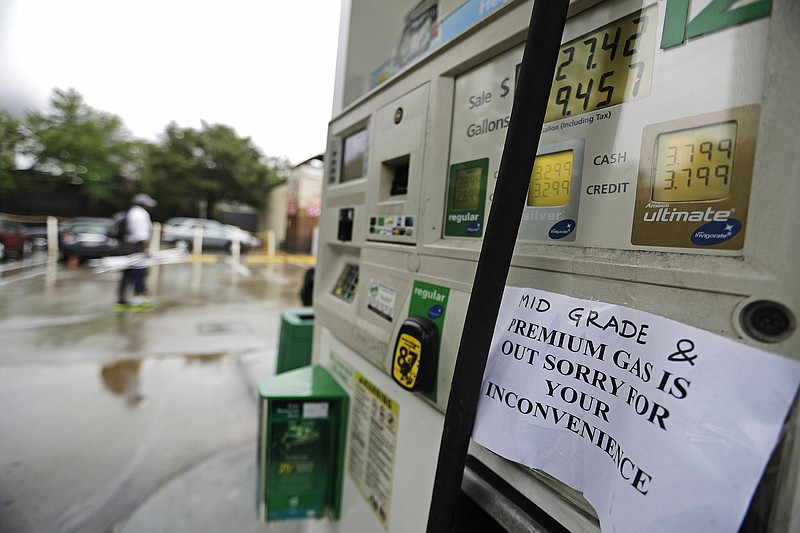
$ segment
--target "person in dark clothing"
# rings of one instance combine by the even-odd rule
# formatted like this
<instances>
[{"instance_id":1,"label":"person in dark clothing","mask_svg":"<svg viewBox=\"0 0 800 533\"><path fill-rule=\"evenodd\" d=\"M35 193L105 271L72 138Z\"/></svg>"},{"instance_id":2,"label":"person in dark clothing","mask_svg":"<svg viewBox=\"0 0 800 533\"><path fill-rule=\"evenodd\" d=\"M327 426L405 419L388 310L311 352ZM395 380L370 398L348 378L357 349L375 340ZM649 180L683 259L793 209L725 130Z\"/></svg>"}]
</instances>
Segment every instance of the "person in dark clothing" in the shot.
<instances>
[{"instance_id":1,"label":"person in dark clothing","mask_svg":"<svg viewBox=\"0 0 800 533\"><path fill-rule=\"evenodd\" d=\"M140 193L134 196L131 208L127 211L123 242L123 246L128 249L130 254L139 253L146 257L152 230L152 223L149 211L158 203L147 194ZM117 310L147 311L153 307L146 299L146 290L145 281L148 270L145 265L136 265L123 271L119 284ZM129 304L127 300L127 287L133 284L133 296Z\"/></svg>"}]
</instances>

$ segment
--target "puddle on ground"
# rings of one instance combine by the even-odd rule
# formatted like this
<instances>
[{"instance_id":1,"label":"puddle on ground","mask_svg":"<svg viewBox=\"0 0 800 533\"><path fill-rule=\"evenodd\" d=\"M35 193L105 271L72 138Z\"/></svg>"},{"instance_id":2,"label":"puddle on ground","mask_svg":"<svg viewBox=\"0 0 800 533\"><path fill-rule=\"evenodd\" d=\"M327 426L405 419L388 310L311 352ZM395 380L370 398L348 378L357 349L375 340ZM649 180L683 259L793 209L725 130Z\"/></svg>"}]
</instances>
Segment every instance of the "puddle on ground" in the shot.
<instances>
[{"instance_id":1,"label":"puddle on ground","mask_svg":"<svg viewBox=\"0 0 800 533\"><path fill-rule=\"evenodd\" d=\"M104 385L108 390L117 395L122 396L130 407L136 407L141 405L145 402L145 398L141 392L141 388L140 371L142 362L141 359L125 359L102 366L101 375Z\"/></svg>"},{"instance_id":2,"label":"puddle on ground","mask_svg":"<svg viewBox=\"0 0 800 533\"><path fill-rule=\"evenodd\" d=\"M141 373L143 360L136 358L115 361L102 366L101 375L104 387L115 395L121 396L129 407L140 407L146 405L146 399L142 392ZM182 356L187 365L199 364L206 365L220 362L228 353L222 352L209 353L187 354Z\"/></svg>"},{"instance_id":3,"label":"puddle on ground","mask_svg":"<svg viewBox=\"0 0 800 533\"><path fill-rule=\"evenodd\" d=\"M184 356L185 360L190 364L197 362L196 363L206 364L219 362L222 358L226 356L227 354L223 352L218 353L200 354L188 354Z\"/></svg>"}]
</instances>

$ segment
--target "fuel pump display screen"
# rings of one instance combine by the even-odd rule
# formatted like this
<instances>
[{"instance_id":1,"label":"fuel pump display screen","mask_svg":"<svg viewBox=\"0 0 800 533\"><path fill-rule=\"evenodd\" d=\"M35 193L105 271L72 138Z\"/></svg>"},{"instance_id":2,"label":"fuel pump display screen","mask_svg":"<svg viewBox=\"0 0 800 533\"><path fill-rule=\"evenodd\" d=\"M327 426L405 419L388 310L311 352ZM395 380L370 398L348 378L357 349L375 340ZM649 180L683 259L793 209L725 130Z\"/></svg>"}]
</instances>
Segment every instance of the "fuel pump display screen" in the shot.
<instances>
[{"instance_id":1,"label":"fuel pump display screen","mask_svg":"<svg viewBox=\"0 0 800 533\"><path fill-rule=\"evenodd\" d=\"M724 256L742 255L752 180L756 138L763 127L758 120L764 89L770 27L766 7L761 16L750 19L746 9L695 6L687 10L688 0L600 1L568 18L560 45L554 51L554 69L539 146L525 176L528 181L517 241L621 250L647 249ZM454 76L448 183L442 237L483 237L496 190L515 92L523 90L520 78L524 46L517 46L486 60ZM474 208L476 182L466 166L486 159L485 217ZM704 0L703 6L717 5L717 1Z\"/></svg>"},{"instance_id":2,"label":"fuel pump display screen","mask_svg":"<svg viewBox=\"0 0 800 533\"><path fill-rule=\"evenodd\" d=\"M459 210L477 209L480 204L481 193L484 188L482 176L482 169L479 167L461 169L455 172L454 183L454 187L453 208Z\"/></svg>"},{"instance_id":3,"label":"fuel pump display screen","mask_svg":"<svg viewBox=\"0 0 800 533\"><path fill-rule=\"evenodd\" d=\"M565 205L569 202L574 150L568 150L559 152L536 156L531 179L527 202L528 207L549 207Z\"/></svg>"},{"instance_id":4,"label":"fuel pump display screen","mask_svg":"<svg viewBox=\"0 0 800 533\"><path fill-rule=\"evenodd\" d=\"M445 221L444 234L448 236L480 238L483 234L489 159L484 158L479 160L467 161L452 165L449 172L448 187L447 210L445 214Z\"/></svg>"},{"instance_id":5,"label":"fuel pump display screen","mask_svg":"<svg viewBox=\"0 0 800 533\"><path fill-rule=\"evenodd\" d=\"M545 123L642 98L650 94L657 26L657 6L654 4L568 42L561 46L545 118Z\"/></svg>"},{"instance_id":6,"label":"fuel pump display screen","mask_svg":"<svg viewBox=\"0 0 800 533\"><path fill-rule=\"evenodd\" d=\"M365 128L344 139L343 160L343 165L341 182L345 182L360 178L365 174L365 167L368 139L368 132Z\"/></svg>"},{"instance_id":7,"label":"fuel pump display screen","mask_svg":"<svg viewBox=\"0 0 800 533\"><path fill-rule=\"evenodd\" d=\"M736 121L660 134L657 138L652 197L654 202L667 202L720 200L730 195L733 163L737 129Z\"/></svg>"},{"instance_id":8,"label":"fuel pump display screen","mask_svg":"<svg viewBox=\"0 0 800 533\"><path fill-rule=\"evenodd\" d=\"M555 242L573 242L577 236L579 206L580 202L585 140L580 138L547 145L540 145L531 174L527 198L518 234L518 239L524 241Z\"/></svg>"},{"instance_id":9,"label":"fuel pump display screen","mask_svg":"<svg viewBox=\"0 0 800 533\"><path fill-rule=\"evenodd\" d=\"M743 246L753 173L760 106L756 104L670 120L646 126L643 130L631 238L632 245L642 246L739 251Z\"/></svg>"}]
</instances>

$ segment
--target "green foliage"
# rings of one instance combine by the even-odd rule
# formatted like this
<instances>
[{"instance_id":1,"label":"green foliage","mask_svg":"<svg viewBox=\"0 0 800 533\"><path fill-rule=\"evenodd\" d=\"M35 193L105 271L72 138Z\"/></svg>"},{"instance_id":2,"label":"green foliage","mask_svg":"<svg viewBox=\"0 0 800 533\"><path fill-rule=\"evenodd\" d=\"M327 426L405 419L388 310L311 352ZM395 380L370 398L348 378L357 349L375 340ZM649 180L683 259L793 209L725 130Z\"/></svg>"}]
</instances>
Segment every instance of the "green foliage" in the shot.
<instances>
[{"instance_id":1,"label":"green foliage","mask_svg":"<svg viewBox=\"0 0 800 533\"><path fill-rule=\"evenodd\" d=\"M25 135L23 131L21 122L10 114L0 110L0 195L9 195L19 192L18 182L16 168L16 159L19 152L19 148L25 140Z\"/></svg>"},{"instance_id":2,"label":"green foliage","mask_svg":"<svg viewBox=\"0 0 800 533\"><path fill-rule=\"evenodd\" d=\"M44 194L77 196L79 201L72 202L88 212L46 214L88 214L109 215L126 207L129 199L135 192L148 192L159 200L156 216L162 219L174 216L198 214L198 205L205 204L208 215L212 216L218 203L224 201L262 208L271 187L285 181L290 169L289 161L264 156L249 138L240 138L230 126L202 124L201 129L181 128L173 123L167 126L160 143L133 140L118 116L90 108L74 89L64 90L55 89L51 98L49 113L28 112L22 120L0 110L0 207ZM16 168L24 160L24 168Z\"/></svg>"},{"instance_id":3,"label":"green foliage","mask_svg":"<svg viewBox=\"0 0 800 533\"><path fill-rule=\"evenodd\" d=\"M161 144L150 146L150 152L147 162L147 178L155 196L159 199L158 213L184 216L197 214L199 205L205 205L209 216L213 216L216 206L223 201L246 204L258 208L263 207L268 190L275 185L283 182L288 174L289 164L286 160L265 157L249 138L240 138L232 128L224 125L212 125L202 122L202 129L182 128L173 123L167 126Z\"/></svg>"},{"instance_id":4,"label":"green foliage","mask_svg":"<svg viewBox=\"0 0 800 533\"><path fill-rule=\"evenodd\" d=\"M7 112L0 110L0 172L15 169L15 159L17 151L17 146L23 142L24 138L24 134L22 133L20 121Z\"/></svg>"},{"instance_id":5,"label":"green foliage","mask_svg":"<svg viewBox=\"0 0 800 533\"><path fill-rule=\"evenodd\" d=\"M97 111L85 104L81 95L73 89L65 91L55 89L51 100L52 114L33 112L27 113L25 120L29 133L29 141L23 152L34 161L31 170L51 176L54 185L79 185L84 196L92 203L120 205L124 198L122 186L126 176L136 165L135 145L129 140L129 135L118 115Z\"/></svg>"}]
</instances>

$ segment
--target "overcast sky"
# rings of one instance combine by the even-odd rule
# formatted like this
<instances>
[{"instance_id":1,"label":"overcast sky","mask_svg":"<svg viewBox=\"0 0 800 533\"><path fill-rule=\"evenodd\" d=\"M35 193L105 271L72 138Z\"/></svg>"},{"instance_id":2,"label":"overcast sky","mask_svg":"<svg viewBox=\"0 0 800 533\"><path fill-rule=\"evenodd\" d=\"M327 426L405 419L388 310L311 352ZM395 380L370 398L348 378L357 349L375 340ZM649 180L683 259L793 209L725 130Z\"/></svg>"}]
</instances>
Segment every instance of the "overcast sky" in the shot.
<instances>
[{"instance_id":1,"label":"overcast sky","mask_svg":"<svg viewBox=\"0 0 800 533\"><path fill-rule=\"evenodd\" d=\"M53 88L78 90L90 107L118 115L136 137L154 141L171 120L183 127L200 128L200 120L232 126L241 137L250 136L267 156L287 157L295 164L325 151L326 127L331 115L340 7L339 0L0 0L0 108L16 114L24 110L47 111Z\"/></svg>"}]
</instances>

